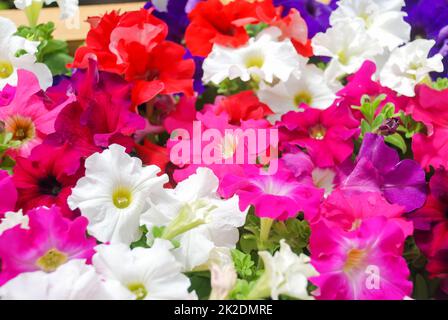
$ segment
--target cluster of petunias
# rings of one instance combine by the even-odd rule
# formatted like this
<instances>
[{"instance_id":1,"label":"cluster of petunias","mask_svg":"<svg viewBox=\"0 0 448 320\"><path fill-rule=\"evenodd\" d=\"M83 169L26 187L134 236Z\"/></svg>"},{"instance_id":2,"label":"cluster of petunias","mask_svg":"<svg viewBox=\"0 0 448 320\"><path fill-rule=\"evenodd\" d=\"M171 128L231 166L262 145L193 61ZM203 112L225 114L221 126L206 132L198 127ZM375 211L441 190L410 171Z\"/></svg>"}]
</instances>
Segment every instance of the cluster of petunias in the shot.
<instances>
[{"instance_id":1,"label":"cluster of petunias","mask_svg":"<svg viewBox=\"0 0 448 320\"><path fill-rule=\"evenodd\" d=\"M448 19L448 8L442 1L314 0L153 0L137 11L113 11L87 19L91 26L84 45L77 49L65 75L54 66L58 56L45 59L45 27L17 28L10 20L0 17L0 281L0 299L375 299L444 298L448 297L448 97ZM17 8L24 9L33 25L44 1L15 1ZM58 1L63 19L77 13L77 1Z\"/></svg>"}]
</instances>

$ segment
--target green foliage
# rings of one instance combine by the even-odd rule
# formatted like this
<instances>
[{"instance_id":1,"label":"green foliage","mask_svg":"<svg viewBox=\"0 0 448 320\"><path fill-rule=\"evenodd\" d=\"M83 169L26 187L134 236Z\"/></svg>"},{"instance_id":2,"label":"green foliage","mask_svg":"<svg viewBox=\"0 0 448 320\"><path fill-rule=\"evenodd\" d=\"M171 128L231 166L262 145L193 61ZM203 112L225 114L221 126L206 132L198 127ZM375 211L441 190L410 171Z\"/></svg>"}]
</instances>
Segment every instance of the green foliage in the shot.
<instances>
[{"instance_id":1,"label":"green foliage","mask_svg":"<svg viewBox=\"0 0 448 320\"><path fill-rule=\"evenodd\" d=\"M295 253L301 253L308 244L311 231L307 221L298 219L289 219L285 221L275 221L271 228L268 240L261 243L260 236L260 219L254 215L252 207L248 215L245 226L243 228L240 240L240 249L245 253L249 253L260 250L266 250L273 254L279 247L280 240L284 239Z\"/></svg>"},{"instance_id":2,"label":"green foliage","mask_svg":"<svg viewBox=\"0 0 448 320\"><path fill-rule=\"evenodd\" d=\"M6 132L3 129L3 124L0 123L1 124L0 129L0 169L5 170L6 170L11 173L13 168L15 164L14 160L9 157L4 155L7 150L11 148L16 148L20 146L20 142L18 141L12 140L13 136L12 133Z\"/></svg>"},{"instance_id":3,"label":"green foliage","mask_svg":"<svg viewBox=\"0 0 448 320\"><path fill-rule=\"evenodd\" d=\"M386 142L399 149L404 154L406 154L408 147L406 139L410 139L415 134L423 131L425 127L422 123L415 121L410 115L406 115L403 111L396 112L394 104L390 103L382 104L386 97L385 95L380 95L372 100L367 94L361 98L361 106L352 106L352 108L360 111L364 117L361 121L361 134L360 138L363 139L366 133L374 133L383 135ZM396 123L396 127L392 127L394 123Z\"/></svg>"},{"instance_id":4,"label":"green foliage","mask_svg":"<svg viewBox=\"0 0 448 320\"><path fill-rule=\"evenodd\" d=\"M432 88L433 88L440 91L447 89L448 89L448 78L438 78L437 80L432 83Z\"/></svg>"},{"instance_id":5,"label":"green foliage","mask_svg":"<svg viewBox=\"0 0 448 320\"><path fill-rule=\"evenodd\" d=\"M53 38L53 34L55 27L53 22L49 22L44 24L40 24L34 27L25 26L21 26L18 28L17 35L32 41L39 41L38 51L36 55L37 61L44 63L49 67L53 75L69 74L69 70L65 66L74 59L68 54L68 47L66 41L57 40Z\"/></svg>"},{"instance_id":6,"label":"green foliage","mask_svg":"<svg viewBox=\"0 0 448 320\"><path fill-rule=\"evenodd\" d=\"M266 29L269 25L265 23L261 22L263 23L253 24L247 24L245 27L246 31L250 37L256 37L262 30Z\"/></svg>"},{"instance_id":7,"label":"green foliage","mask_svg":"<svg viewBox=\"0 0 448 320\"><path fill-rule=\"evenodd\" d=\"M186 276L189 277L191 284L190 289L189 287L189 292L192 292L194 290L197 294L199 299L202 300L207 300L210 295L211 291L211 276L209 271L204 271L202 272L192 272L186 273Z\"/></svg>"},{"instance_id":8,"label":"green foliage","mask_svg":"<svg viewBox=\"0 0 448 320\"><path fill-rule=\"evenodd\" d=\"M229 299L232 300L246 300L253 288L254 288L256 281L250 281L239 279L238 279L236 284L234 288L232 290L229 295Z\"/></svg>"},{"instance_id":9,"label":"green foliage","mask_svg":"<svg viewBox=\"0 0 448 320\"><path fill-rule=\"evenodd\" d=\"M258 81L255 79L246 82L241 80L240 78L235 79L231 80L227 78L221 82L217 87L217 93L221 95L227 95L225 96L231 95L247 90L258 90Z\"/></svg>"},{"instance_id":10,"label":"green foliage","mask_svg":"<svg viewBox=\"0 0 448 320\"><path fill-rule=\"evenodd\" d=\"M147 226L141 226L140 229L142 233L142 234L141 238L137 241L132 243L130 247L133 249L139 247L145 248L149 248L147 241L147 237L146 235L148 231L146 227Z\"/></svg>"},{"instance_id":11,"label":"green foliage","mask_svg":"<svg viewBox=\"0 0 448 320\"><path fill-rule=\"evenodd\" d=\"M255 276L257 273L255 263L254 263L250 254L247 254L239 250L235 249L234 248L231 253L235 268L239 277L240 278L248 280L252 280Z\"/></svg>"}]
</instances>

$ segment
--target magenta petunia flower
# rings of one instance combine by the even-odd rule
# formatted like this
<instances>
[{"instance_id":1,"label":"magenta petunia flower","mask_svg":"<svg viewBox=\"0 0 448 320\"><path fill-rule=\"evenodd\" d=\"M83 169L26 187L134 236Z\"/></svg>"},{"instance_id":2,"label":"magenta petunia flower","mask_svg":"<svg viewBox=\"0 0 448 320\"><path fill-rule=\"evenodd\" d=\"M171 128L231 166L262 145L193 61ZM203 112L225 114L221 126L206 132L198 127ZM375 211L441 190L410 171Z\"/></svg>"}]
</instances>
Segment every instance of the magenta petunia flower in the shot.
<instances>
[{"instance_id":1,"label":"magenta petunia flower","mask_svg":"<svg viewBox=\"0 0 448 320\"><path fill-rule=\"evenodd\" d=\"M221 194L227 198L237 194L239 197L240 210L244 210L250 205L255 206L255 214L260 217L280 220L284 220L295 217L299 212L303 212L316 215L324 190L318 189L310 182L299 182L291 171L288 170L280 160L278 170L270 175L260 173L262 169L258 166L245 166L243 176L231 174L226 175L221 184Z\"/></svg>"},{"instance_id":2,"label":"magenta petunia flower","mask_svg":"<svg viewBox=\"0 0 448 320\"><path fill-rule=\"evenodd\" d=\"M407 159L401 161L396 150L386 145L383 137L378 135L369 133L365 136L354 167L352 171L341 184L340 188L347 191L358 192L379 192L391 203L397 204L403 206L409 212L421 207L424 203L426 199L426 187L425 172L415 160Z\"/></svg>"},{"instance_id":3,"label":"magenta petunia flower","mask_svg":"<svg viewBox=\"0 0 448 320\"><path fill-rule=\"evenodd\" d=\"M436 169L442 166L448 167L448 127L432 126L432 135L430 136L422 133L416 134L412 137L412 149L414 156L414 158L425 170L430 171L432 166Z\"/></svg>"},{"instance_id":4,"label":"magenta petunia flower","mask_svg":"<svg viewBox=\"0 0 448 320\"><path fill-rule=\"evenodd\" d=\"M431 179L429 184L430 194L424 206L411 215L410 217L414 223L416 231L414 235L417 244L420 249L425 255L428 260L426 267L431 277L435 277L441 279L442 283L441 287L448 295L448 200L448 171L444 168L438 168L435 172Z\"/></svg>"},{"instance_id":5,"label":"magenta petunia flower","mask_svg":"<svg viewBox=\"0 0 448 320\"><path fill-rule=\"evenodd\" d=\"M289 112L283 116L280 122L276 125L279 130L279 135L282 149L287 148L288 145L296 145L306 149L307 152L315 163L320 167L329 167L341 163L345 160L352 154L354 146L353 141L359 133L359 122L353 116L349 108L345 107L337 107L335 105L325 110L320 110L308 108L303 112Z\"/></svg>"},{"instance_id":6,"label":"magenta petunia flower","mask_svg":"<svg viewBox=\"0 0 448 320\"><path fill-rule=\"evenodd\" d=\"M77 70L71 80L71 86L67 89L64 83L61 89L72 91L77 100L64 108L56 119L55 128L56 132L47 138L45 142L58 146L67 143L83 157L87 157L94 153L98 152L114 143L121 144L130 150L134 144L131 135L137 131L145 128L145 119L133 111L130 98L131 88L130 84L117 75L105 72L99 72L95 61L90 59L89 70Z\"/></svg>"},{"instance_id":7,"label":"magenta petunia flower","mask_svg":"<svg viewBox=\"0 0 448 320\"><path fill-rule=\"evenodd\" d=\"M0 192L1 196L0 207L0 219L5 212L14 211L16 202L18 196L17 191L14 185L12 176L9 175L7 171L0 170Z\"/></svg>"},{"instance_id":8,"label":"magenta petunia flower","mask_svg":"<svg viewBox=\"0 0 448 320\"><path fill-rule=\"evenodd\" d=\"M22 208L25 212L39 206L47 206L58 205L61 209L62 214L67 217L72 218L79 214L75 211L70 210L67 204L67 197L71 194L71 190L83 173L83 167L80 167L79 154L74 151L66 144L58 147L42 144L34 149L32 153L28 158L18 157L14 170L13 180L19 194L17 205L18 208Z\"/></svg>"},{"instance_id":9,"label":"magenta petunia flower","mask_svg":"<svg viewBox=\"0 0 448 320\"><path fill-rule=\"evenodd\" d=\"M312 226L310 245L312 263L320 275L309 280L319 288L316 293L316 298L324 300L385 300L389 299L400 300L412 293L412 282L408 280L410 273L405 260L402 256L405 237L401 229L394 223L382 216L363 220L360 227L352 231L345 231L340 228L328 226L322 221Z\"/></svg>"},{"instance_id":10,"label":"magenta petunia flower","mask_svg":"<svg viewBox=\"0 0 448 320\"><path fill-rule=\"evenodd\" d=\"M5 122L5 130L13 134L13 139L21 142L20 146L16 149L9 150L9 154L14 157L18 155L26 157L30 154L34 147L40 144L47 135L54 132L54 124L57 116L63 107L71 101L68 98L62 103L56 106L46 104L42 95L38 80L33 73L23 70L18 70L18 83L14 93L11 88L6 88L7 92L0 95L9 97L0 103L0 121Z\"/></svg>"},{"instance_id":11,"label":"magenta petunia flower","mask_svg":"<svg viewBox=\"0 0 448 320\"><path fill-rule=\"evenodd\" d=\"M61 265L72 259L85 259L89 264L91 258L94 253L95 239L86 236L86 229L88 222L86 218L80 217L72 221L63 217L59 208L55 206L50 208L42 207L29 211L28 215L29 219L29 229L22 229L19 225L13 228L5 231L0 237L0 258L2 262L0 277L0 286L20 273L40 270L47 272L51 272L57 269Z\"/></svg>"},{"instance_id":12,"label":"magenta petunia flower","mask_svg":"<svg viewBox=\"0 0 448 320\"><path fill-rule=\"evenodd\" d=\"M397 224L402 230L406 237L413 234L413 223L405 218L405 208L395 204L391 204L384 199L380 193L374 192L353 193L340 190L336 190L321 204L320 218L326 221L328 225L335 225L342 228L347 231L356 229L363 221L372 217L382 216L387 218Z\"/></svg>"},{"instance_id":13,"label":"magenta petunia flower","mask_svg":"<svg viewBox=\"0 0 448 320\"><path fill-rule=\"evenodd\" d=\"M381 95L385 95L385 99L381 103L377 111L380 112L383 106L388 103L393 103L397 112L400 110L405 110L410 98L404 96L400 96L394 91L386 87L384 87L377 81L372 80L377 69L374 62L367 60L356 73L348 77L348 84L336 94L340 97L336 102L338 105L350 108L353 106L360 106L362 97L367 94L372 100ZM362 119L362 114L358 111L354 110L353 113L357 118Z\"/></svg>"}]
</instances>

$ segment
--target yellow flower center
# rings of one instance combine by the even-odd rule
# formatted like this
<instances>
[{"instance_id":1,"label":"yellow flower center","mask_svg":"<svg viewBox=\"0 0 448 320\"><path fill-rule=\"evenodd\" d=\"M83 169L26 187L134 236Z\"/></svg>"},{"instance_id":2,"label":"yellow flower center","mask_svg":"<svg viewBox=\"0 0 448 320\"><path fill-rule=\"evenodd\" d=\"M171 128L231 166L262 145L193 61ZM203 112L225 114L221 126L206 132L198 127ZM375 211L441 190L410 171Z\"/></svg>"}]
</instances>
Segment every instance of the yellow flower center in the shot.
<instances>
[{"instance_id":1,"label":"yellow flower center","mask_svg":"<svg viewBox=\"0 0 448 320\"><path fill-rule=\"evenodd\" d=\"M13 73L14 69L12 65L9 61L4 60L0 60L0 78L5 79L7 78Z\"/></svg>"},{"instance_id":2,"label":"yellow flower center","mask_svg":"<svg viewBox=\"0 0 448 320\"><path fill-rule=\"evenodd\" d=\"M127 188L120 187L115 190L112 197L113 199L113 203L117 208L122 209L128 208L132 201L132 195L131 191Z\"/></svg>"},{"instance_id":3,"label":"yellow flower center","mask_svg":"<svg viewBox=\"0 0 448 320\"><path fill-rule=\"evenodd\" d=\"M349 59L350 60L345 51L340 51L338 54L338 58L339 62L343 65L347 65L349 63Z\"/></svg>"},{"instance_id":4,"label":"yellow flower center","mask_svg":"<svg viewBox=\"0 0 448 320\"><path fill-rule=\"evenodd\" d=\"M245 63L247 68L255 67L260 68L264 65L264 57L260 54L253 54L255 55L250 55L250 56L246 58Z\"/></svg>"},{"instance_id":5,"label":"yellow flower center","mask_svg":"<svg viewBox=\"0 0 448 320\"><path fill-rule=\"evenodd\" d=\"M310 137L317 140L323 140L325 136L326 132L326 128L320 124L317 125L312 127L309 130Z\"/></svg>"},{"instance_id":6,"label":"yellow flower center","mask_svg":"<svg viewBox=\"0 0 448 320\"><path fill-rule=\"evenodd\" d=\"M24 142L33 139L35 136L35 127L33 122L31 118L25 117L19 115L15 115L10 117L5 120L5 130L13 134L13 140Z\"/></svg>"},{"instance_id":7,"label":"yellow flower center","mask_svg":"<svg viewBox=\"0 0 448 320\"><path fill-rule=\"evenodd\" d=\"M343 268L344 272L349 272L354 269L360 268L363 265L365 256L366 256L366 252L365 250L355 249L351 249L347 254L347 258Z\"/></svg>"},{"instance_id":8,"label":"yellow flower center","mask_svg":"<svg viewBox=\"0 0 448 320\"><path fill-rule=\"evenodd\" d=\"M36 265L42 270L46 272L50 272L54 271L60 266L65 263L68 259L67 255L54 248L48 251L36 261Z\"/></svg>"},{"instance_id":9,"label":"yellow flower center","mask_svg":"<svg viewBox=\"0 0 448 320\"><path fill-rule=\"evenodd\" d=\"M137 300L142 300L146 297L148 293L145 287L142 283L133 283L128 285L128 289L133 293L136 295Z\"/></svg>"},{"instance_id":10,"label":"yellow flower center","mask_svg":"<svg viewBox=\"0 0 448 320\"><path fill-rule=\"evenodd\" d=\"M310 93L306 91L302 91L297 94L296 94L294 98L294 102L295 106L299 106L303 103L309 106L312 102L312 97Z\"/></svg>"}]
</instances>

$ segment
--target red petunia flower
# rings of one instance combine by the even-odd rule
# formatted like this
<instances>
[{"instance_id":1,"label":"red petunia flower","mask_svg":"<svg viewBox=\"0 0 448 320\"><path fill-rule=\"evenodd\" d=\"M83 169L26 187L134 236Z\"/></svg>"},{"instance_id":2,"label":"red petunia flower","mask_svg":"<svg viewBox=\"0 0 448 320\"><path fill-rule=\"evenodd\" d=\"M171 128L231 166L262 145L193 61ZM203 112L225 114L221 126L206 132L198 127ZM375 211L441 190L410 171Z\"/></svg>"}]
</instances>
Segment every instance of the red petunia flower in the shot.
<instances>
[{"instance_id":1,"label":"red petunia flower","mask_svg":"<svg viewBox=\"0 0 448 320\"><path fill-rule=\"evenodd\" d=\"M21 208L26 212L36 207L44 206L49 207L56 205L60 207L63 215L69 218L77 217L77 213L70 210L67 204L67 198L71 193L71 189L75 186L76 182L82 175L83 170L80 166L79 156L66 144L60 147L55 147L43 144L34 149L28 158L18 157L14 170L13 180L18 192L19 197L17 203L17 208Z\"/></svg>"},{"instance_id":2,"label":"red petunia flower","mask_svg":"<svg viewBox=\"0 0 448 320\"><path fill-rule=\"evenodd\" d=\"M132 96L135 105L139 105L152 99L158 94L184 93L188 95L193 95L193 78L195 66L193 59L184 59L186 51L181 45L165 40L168 28L164 22L152 15L152 10L142 10L127 12L121 15L114 11L99 18L90 19L91 27L86 40L86 46L78 49L72 66L78 68L87 68L89 57L96 57L99 69L119 74L134 85Z\"/></svg>"}]
</instances>

